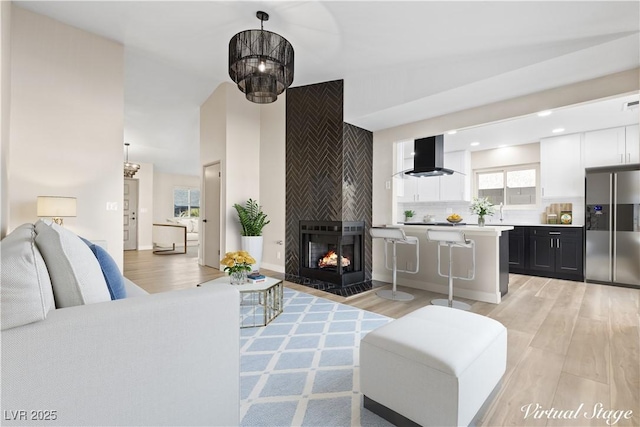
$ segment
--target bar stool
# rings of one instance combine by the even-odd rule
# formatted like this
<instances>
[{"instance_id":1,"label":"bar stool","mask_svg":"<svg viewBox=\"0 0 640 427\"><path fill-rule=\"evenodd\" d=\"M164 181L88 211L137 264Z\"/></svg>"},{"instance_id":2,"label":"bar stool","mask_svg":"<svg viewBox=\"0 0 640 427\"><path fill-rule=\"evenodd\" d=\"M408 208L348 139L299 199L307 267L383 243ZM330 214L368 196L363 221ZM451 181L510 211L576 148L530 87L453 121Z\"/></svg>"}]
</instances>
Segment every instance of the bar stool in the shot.
<instances>
[{"instance_id":1,"label":"bar stool","mask_svg":"<svg viewBox=\"0 0 640 427\"><path fill-rule=\"evenodd\" d=\"M449 289L448 299L435 299L430 302L434 305L446 306L463 310L469 310L471 306L463 302L453 300L453 279L468 280L474 280L475 276L475 241L467 239L462 231L452 230L441 230L429 229L427 232L427 240L437 242L438 244L438 254L437 258L438 266L438 274L442 277L447 277ZM471 275L468 277L461 277L453 276L452 271L453 260L452 251L452 247L470 248L472 252L472 262ZM441 272L441 247L448 246L449 258L448 274L446 275Z\"/></svg>"},{"instance_id":2,"label":"bar stool","mask_svg":"<svg viewBox=\"0 0 640 427\"><path fill-rule=\"evenodd\" d=\"M384 239L385 263L385 268L392 271L392 290L385 289L377 291L376 294L380 297L396 301L409 301L414 299L414 295L396 290L396 278L397 272L416 274L419 270L419 242L417 237L411 236L406 236L403 230L398 228L376 227L371 227L370 232L371 238L379 238ZM397 270L397 257L396 248L397 244L405 244L415 246L415 258L416 256L415 270ZM388 244L392 244L392 266L389 268Z\"/></svg>"}]
</instances>

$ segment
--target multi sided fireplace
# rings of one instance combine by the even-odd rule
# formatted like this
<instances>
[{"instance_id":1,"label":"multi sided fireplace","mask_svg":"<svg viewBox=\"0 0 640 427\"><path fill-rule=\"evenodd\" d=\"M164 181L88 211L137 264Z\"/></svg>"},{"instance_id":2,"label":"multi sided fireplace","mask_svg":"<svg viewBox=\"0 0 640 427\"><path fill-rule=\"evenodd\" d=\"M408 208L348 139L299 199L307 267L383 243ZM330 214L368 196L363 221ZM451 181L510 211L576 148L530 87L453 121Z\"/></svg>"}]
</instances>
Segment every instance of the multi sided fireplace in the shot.
<instances>
[{"instance_id":1,"label":"multi sided fireplace","mask_svg":"<svg viewBox=\"0 0 640 427\"><path fill-rule=\"evenodd\" d=\"M300 267L299 276L331 283L343 287L364 281L364 221L300 221Z\"/></svg>"}]
</instances>

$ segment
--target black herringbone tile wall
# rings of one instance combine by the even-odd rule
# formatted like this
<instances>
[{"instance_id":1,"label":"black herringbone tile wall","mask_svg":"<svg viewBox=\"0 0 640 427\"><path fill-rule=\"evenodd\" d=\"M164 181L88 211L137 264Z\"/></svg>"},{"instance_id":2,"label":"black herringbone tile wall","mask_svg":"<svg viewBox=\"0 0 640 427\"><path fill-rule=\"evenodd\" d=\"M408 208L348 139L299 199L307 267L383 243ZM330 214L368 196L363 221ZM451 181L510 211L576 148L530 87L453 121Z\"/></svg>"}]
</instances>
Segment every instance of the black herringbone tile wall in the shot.
<instances>
[{"instance_id":1,"label":"black herringbone tile wall","mask_svg":"<svg viewBox=\"0 0 640 427\"><path fill-rule=\"evenodd\" d=\"M342 221L365 221L365 227L365 280L371 280L372 264L372 242L368 231L372 224L372 187L373 143L372 132L366 130L344 122L343 131L343 154Z\"/></svg>"},{"instance_id":2,"label":"black herringbone tile wall","mask_svg":"<svg viewBox=\"0 0 640 427\"><path fill-rule=\"evenodd\" d=\"M286 103L286 257L285 270L287 274L298 275L299 220L338 221L365 221L367 227L365 246L365 279L371 279L371 242L367 229L371 226L372 192L372 133L363 129L343 123L343 80L288 89Z\"/></svg>"}]
</instances>

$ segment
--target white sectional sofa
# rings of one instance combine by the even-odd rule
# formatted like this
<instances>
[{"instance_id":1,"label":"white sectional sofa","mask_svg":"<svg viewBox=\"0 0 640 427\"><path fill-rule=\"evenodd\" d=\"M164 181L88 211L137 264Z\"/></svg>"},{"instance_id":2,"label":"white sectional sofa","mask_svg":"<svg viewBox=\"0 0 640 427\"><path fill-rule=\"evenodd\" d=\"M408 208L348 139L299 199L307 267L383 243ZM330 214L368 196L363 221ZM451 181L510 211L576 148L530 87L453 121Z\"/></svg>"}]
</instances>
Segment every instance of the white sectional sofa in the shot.
<instances>
[{"instance_id":1,"label":"white sectional sofa","mask_svg":"<svg viewBox=\"0 0 640 427\"><path fill-rule=\"evenodd\" d=\"M130 281L123 279L126 298L112 300L108 275L113 282L113 271L104 270L103 262L86 243L65 228L40 222L21 226L3 240L1 246L2 265L1 276L2 326L1 377L3 425L239 425L239 294L232 286L206 287L150 295Z\"/></svg>"}]
</instances>

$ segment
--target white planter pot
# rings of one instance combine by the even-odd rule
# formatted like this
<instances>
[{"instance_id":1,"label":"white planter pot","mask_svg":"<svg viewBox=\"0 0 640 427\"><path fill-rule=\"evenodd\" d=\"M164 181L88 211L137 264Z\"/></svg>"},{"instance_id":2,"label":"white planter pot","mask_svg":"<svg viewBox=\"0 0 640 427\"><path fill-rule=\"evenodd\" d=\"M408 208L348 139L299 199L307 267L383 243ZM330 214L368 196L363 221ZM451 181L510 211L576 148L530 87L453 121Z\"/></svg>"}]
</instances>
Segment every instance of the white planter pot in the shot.
<instances>
[{"instance_id":1,"label":"white planter pot","mask_svg":"<svg viewBox=\"0 0 640 427\"><path fill-rule=\"evenodd\" d=\"M248 252L256 261L256 263L252 265L252 271L259 270L261 262L262 257L263 243L263 236L241 236L241 245L242 249Z\"/></svg>"}]
</instances>

